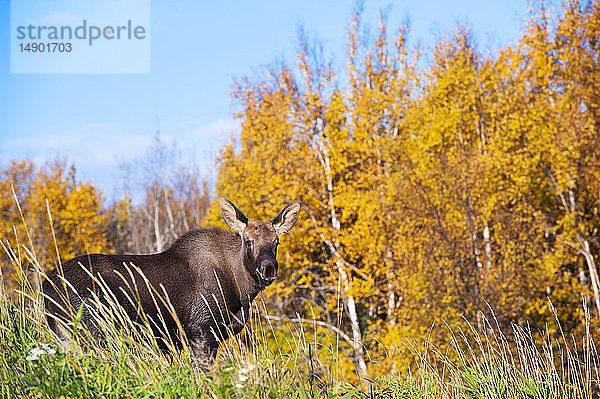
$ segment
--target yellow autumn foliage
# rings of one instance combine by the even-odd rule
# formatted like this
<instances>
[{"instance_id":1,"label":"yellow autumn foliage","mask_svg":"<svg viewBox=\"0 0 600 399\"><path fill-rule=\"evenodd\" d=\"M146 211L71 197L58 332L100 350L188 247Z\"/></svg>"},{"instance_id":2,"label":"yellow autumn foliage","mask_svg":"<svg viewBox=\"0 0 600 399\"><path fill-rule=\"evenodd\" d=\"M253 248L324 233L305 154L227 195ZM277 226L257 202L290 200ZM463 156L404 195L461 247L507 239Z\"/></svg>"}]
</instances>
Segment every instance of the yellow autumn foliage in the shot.
<instances>
[{"instance_id":1,"label":"yellow autumn foliage","mask_svg":"<svg viewBox=\"0 0 600 399\"><path fill-rule=\"evenodd\" d=\"M461 27L437 43L428 66L424 66L419 51L407 47L404 26L391 36L383 19L373 41L364 41L359 14L354 14L348 37L347 66L342 80L318 47L301 34L295 65L280 63L257 80L238 80L233 94L242 128L239 152L233 142L220 153L217 194L231 199L252 218L264 219L274 215L286 202L301 201L304 211L296 227L283 241L280 256L282 280L264 293L267 301L283 316L318 317L325 341L339 326L351 355L345 358L347 375L367 364L389 371L406 368L405 355L398 342L428 339L443 349L448 342L448 328L469 331L467 323L484 333L487 316L509 333L511 322L558 337L560 333L552 307L567 334L580 334L584 316L580 301L585 297L597 336L600 317L597 270L599 258L600 157L599 60L600 8L598 2L572 1L550 18L542 9L532 13L521 41L487 57L480 55L467 28ZM209 219L219 224L218 206L213 204Z\"/></svg>"},{"instance_id":2,"label":"yellow autumn foliage","mask_svg":"<svg viewBox=\"0 0 600 399\"><path fill-rule=\"evenodd\" d=\"M29 262L29 258L22 245L34 253L41 266L46 270L55 267L60 260L66 260L80 254L105 252L109 248L106 236L108 221L102 209L103 202L101 192L90 183L76 181L74 167L67 168L64 162L52 162L37 168L30 160L14 161L0 170L0 208L2 212L0 219L0 236L3 243L10 246L32 279L32 283L37 283L34 274L34 267ZM10 290L14 285L16 277L12 262L3 254L2 269L5 286Z\"/></svg>"}]
</instances>

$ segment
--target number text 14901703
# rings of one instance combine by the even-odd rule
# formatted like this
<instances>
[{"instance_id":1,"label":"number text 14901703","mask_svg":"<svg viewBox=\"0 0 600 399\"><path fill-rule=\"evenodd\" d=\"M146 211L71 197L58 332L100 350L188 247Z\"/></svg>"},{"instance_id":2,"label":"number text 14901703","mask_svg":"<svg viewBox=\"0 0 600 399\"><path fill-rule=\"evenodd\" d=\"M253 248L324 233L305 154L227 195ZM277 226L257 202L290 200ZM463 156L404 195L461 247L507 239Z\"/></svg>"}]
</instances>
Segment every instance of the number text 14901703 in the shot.
<instances>
[{"instance_id":1,"label":"number text 14901703","mask_svg":"<svg viewBox=\"0 0 600 399\"><path fill-rule=\"evenodd\" d=\"M57 42L39 43L33 42L31 43L19 43L19 48L21 52L72 52L72 47L71 43L61 43Z\"/></svg>"}]
</instances>

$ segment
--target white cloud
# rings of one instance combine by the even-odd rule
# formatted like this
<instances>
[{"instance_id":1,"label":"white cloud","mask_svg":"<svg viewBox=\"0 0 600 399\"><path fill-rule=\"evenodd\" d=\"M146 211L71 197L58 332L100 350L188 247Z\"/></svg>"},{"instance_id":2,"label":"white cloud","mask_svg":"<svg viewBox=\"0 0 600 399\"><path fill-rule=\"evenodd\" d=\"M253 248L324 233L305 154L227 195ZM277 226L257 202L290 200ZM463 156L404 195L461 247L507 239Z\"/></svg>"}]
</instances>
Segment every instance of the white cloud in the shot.
<instances>
[{"instance_id":1,"label":"white cloud","mask_svg":"<svg viewBox=\"0 0 600 399\"><path fill-rule=\"evenodd\" d=\"M231 135L238 135L242 131L238 120L227 118L221 118L214 121L209 124L199 125L197 121L188 121L183 123L178 126L182 131L185 138L189 140L210 140L214 143L221 144L228 142Z\"/></svg>"},{"instance_id":2,"label":"white cloud","mask_svg":"<svg viewBox=\"0 0 600 399\"><path fill-rule=\"evenodd\" d=\"M47 127L43 133L37 136L10 138L0 136L0 157L9 159L30 157L39 164L57 158L63 158L76 166L79 179L93 181L102 188L110 199L114 196L119 186L120 171L119 166L121 162L133 162L145 156L148 148L153 140L154 132L140 132L128 126L119 124L83 124L69 127ZM164 126L165 134L161 134L162 141L169 143L175 140L185 159L192 159L206 175L212 175L214 166L213 161L218 149L225 143L229 142L231 135L239 135L240 127L237 120L221 118L205 125L193 120L181 123L174 127Z\"/></svg>"},{"instance_id":3,"label":"white cloud","mask_svg":"<svg viewBox=\"0 0 600 399\"><path fill-rule=\"evenodd\" d=\"M186 156L193 158L205 171L208 175L214 171L214 160L220 148L224 145L229 143L232 136L238 137L241 131L241 127L239 121L228 118L220 118L208 124L203 124L196 120L189 120L178 124L172 131L175 138L180 148L187 152Z\"/></svg>"},{"instance_id":4,"label":"white cloud","mask_svg":"<svg viewBox=\"0 0 600 399\"><path fill-rule=\"evenodd\" d=\"M32 156L37 159L53 156L57 154L67 157L78 165L93 167L107 167L115 164L115 157L135 157L143 154L144 149L151 142L151 137L134 132L121 125L88 124L74 127L58 132L49 131L39 136L8 139L3 142L3 152L15 157Z\"/></svg>"},{"instance_id":5,"label":"white cloud","mask_svg":"<svg viewBox=\"0 0 600 399\"><path fill-rule=\"evenodd\" d=\"M77 170L77 175L80 180L91 181L98 185L105 193L111 199L118 185L119 165L120 160L137 158L142 155L152 139L151 135L140 134L122 125L98 124L87 124L64 129L47 129L43 134L33 137L5 138L1 144L3 158L32 158L38 165L55 158L66 159L69 164L74 164Z\"/></svg>"}]
</instances>

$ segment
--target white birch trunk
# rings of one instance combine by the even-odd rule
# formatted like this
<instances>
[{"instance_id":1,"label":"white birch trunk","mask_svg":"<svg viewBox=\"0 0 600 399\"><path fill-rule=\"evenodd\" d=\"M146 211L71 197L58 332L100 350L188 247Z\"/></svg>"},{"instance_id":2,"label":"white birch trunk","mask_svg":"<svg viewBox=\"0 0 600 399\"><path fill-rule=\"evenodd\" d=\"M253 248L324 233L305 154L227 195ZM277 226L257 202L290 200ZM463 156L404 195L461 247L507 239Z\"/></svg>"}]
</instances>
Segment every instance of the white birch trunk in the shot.
<instances>
[{"instance_id":1,"label":"white birch trunk","mask_svg":"<svg viewBox=\"0 0 600 399\"><path fill-rule=\"evenodd\" d=\"M589 243L587 239L582 240L583 249L583 253L589 270L591 283L593 290L596 305L599 319L600 319L600 281L593 256L590 250Z\"/></svg>"},{"instance_id":2,"label":"white birch trunk","mask_svg":"<svg viewBox=\"0 0 600 399\"><path fill-rule=\"evenodd\" d=\"M168 195L167 189L163 188L160 190L162 191L165 202L165 209L166 209L169 222L169 233L166 235L170 235L173 239L177 239L178 238L176 233L175 222L169 200Z\"/></svg>"},{"instance_id":3,"label":"white birch trunk","mask_svg":"<svg viewBox=\"0 0 600 399\"><path fill-rule=\"evenodd\" d=\"M342 284L343 293L347 303L347 310L351 322L353 345L358 364L358 367L362 377L365 378L367 375L367 368L365 360L364 351L362 344L362 334L360 330L360 326L356 309L356 304L353 296L349 294L350 288L350 283L348 274L346 272L342 259L338 258L336 263Z\"/></svg>"},{"instance_id":4,"label":"white birch trunk","mask_svg":"<svg viewBox=\"0 0 600 399\"><path fill-rule=\"evenodd\" d=\"M345 299L347 311L351 324L353 343L353 347L357 361L359 371L362 377L366 379L367 373L367 369L362 341L362 336L354 297L350 294L351 284L351 276L346 272L344 262L338 251L339 245L336 238L334 244L335 248L336 264L340 277L342 288L342 298ZM340 228L340 223L336 217L330 162L327 148L326 147L321 134L317 144L326 181L329 211L331 218L331 225L339 234Z\"/></svg>"},{"instance_id":5,"label":"white birch trunk","mask_svg":"<svg viewBox=\"0 0 600 399\"><path fill-rule=\"evenodd\" d=\"M154 212L153 223L154 227L155 239L156 251L158 252L162 252L163 245L160 231L159 218L159 207L158 198L154 205Z\"/></svg>"},{"instance_id":6,"label":"white birch trunk","mask_svg":"<svg viewBox=\"0 0 600 399\"><path fill-rule=\"evenodd\" d=\"M489 227L486 221L483 232L483 237L485 246L486 260L486 265L488 272L491 268L491 251L490 234Z\"/></svg>"}]
</instances>

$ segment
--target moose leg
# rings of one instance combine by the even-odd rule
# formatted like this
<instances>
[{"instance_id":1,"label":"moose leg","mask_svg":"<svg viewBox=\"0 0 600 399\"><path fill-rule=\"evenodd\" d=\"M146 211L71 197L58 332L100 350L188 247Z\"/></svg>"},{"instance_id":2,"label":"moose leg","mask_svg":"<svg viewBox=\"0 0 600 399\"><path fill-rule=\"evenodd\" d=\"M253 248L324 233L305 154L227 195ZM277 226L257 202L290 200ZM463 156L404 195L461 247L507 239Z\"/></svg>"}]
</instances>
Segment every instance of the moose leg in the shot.
<instances>
[{"instance_id":1,"label":"moose leg","mask_svg":"<svg viewBox=\"0 0 600 399\"><path fill-rule=\"evenodd\" d=\"M242 306L237 312L231 315L231 325L230 327L234 335L235 335L241 332L249 319L249 307Z\"/></svg>"},{"instance_id":2,"label":"moose leg","mask_svg":"<svg viewBox=\"0 0 600 399\"><path fill-rule=\"evenodd\" d=\"M250 347L253 340L251 326L248 322L250 315L249 310L249 306L247 307L242 306L235 314L232 314L231 321L232 319L230 328L234 335L242 333L241 337L241 341L245 346Z\"/></svg>"},{"instance_id":3,"label":"moose leg","mask_svg":"<svg viewBox=\"0 0 600 399\"><path fill-rule=\"evenodd\" d=\"M201 369L206 370L212 365L216 356L219 344L216 338L212 337L208 331L201 330L199 331L193 332L189 335L191 347L195 360Z\"/></svg>"}]
</instances>

